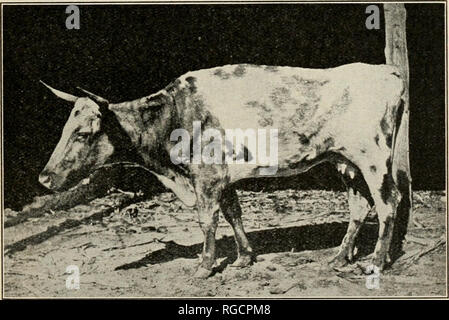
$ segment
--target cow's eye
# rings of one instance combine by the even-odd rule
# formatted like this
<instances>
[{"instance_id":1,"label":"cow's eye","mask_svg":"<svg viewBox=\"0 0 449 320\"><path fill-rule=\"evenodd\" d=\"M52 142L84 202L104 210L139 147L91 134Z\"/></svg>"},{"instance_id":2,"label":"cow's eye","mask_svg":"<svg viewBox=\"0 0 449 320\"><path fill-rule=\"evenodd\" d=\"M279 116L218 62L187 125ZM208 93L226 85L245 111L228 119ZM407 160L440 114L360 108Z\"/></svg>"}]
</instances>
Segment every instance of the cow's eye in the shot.
<instances>
[{"instance_id":1,"label":"cow's eye","mask_svg":"<svg viewBox=\"0 0 449 320\"><path fill-rule=\"evenodd\" d=\"M75 140L79 142L83 142L86 141L89 136L89 133L83 133L85 132L81 133L81 132L77 134L79 135L77 135Z\"/></svg>"}]
</instances>

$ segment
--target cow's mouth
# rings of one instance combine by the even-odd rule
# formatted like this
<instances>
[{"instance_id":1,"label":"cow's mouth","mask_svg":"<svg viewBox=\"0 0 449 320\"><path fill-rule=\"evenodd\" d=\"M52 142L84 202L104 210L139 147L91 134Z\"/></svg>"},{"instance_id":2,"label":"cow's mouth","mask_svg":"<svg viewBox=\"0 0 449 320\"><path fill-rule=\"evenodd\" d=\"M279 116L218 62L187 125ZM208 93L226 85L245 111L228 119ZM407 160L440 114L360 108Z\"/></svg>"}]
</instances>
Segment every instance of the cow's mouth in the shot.
<instances>
[{"instance_id":1,"label":"cow's mouth","mask_svg":"<svg viewBox=\"0 0 449 320\"><path fill-rule=\"evenodd\" d=\"M85 178L89 176L89 172L82 170L78 171L73 171L69 173L65 178L64 175L53 173L55 172L43 171L39 176L39 181L41 185L54 192L60 192L65 191L77 185Z\"/></svg>"}]
</instances>

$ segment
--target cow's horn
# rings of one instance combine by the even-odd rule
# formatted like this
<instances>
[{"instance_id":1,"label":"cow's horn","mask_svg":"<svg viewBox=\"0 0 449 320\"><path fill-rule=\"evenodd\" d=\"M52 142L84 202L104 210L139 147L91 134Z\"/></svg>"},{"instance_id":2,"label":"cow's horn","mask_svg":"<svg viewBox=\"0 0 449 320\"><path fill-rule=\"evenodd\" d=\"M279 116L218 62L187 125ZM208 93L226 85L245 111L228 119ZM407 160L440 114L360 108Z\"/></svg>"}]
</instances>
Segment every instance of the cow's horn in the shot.
<instances>
[{"instance_id":1,"label":"cow's horn","mask_svg":"<svg viewBox=\"0 0 449 320\"><path fill-rule=\"evenodd\" d=\"M79 87L76 88L87 94L87 96L96 102L100 104L107 104L109 103L108 100L105 99L84 89Z\"/></svg>"},{"instance_id":2,"label":"cow's horn","mask_svg":"<svg viewBox=\"0 0 449 320\"><path fill-rule=\"evenodd\" d=\"M61 91L53 88L45 83L43 81L39 80L42 84L52 91L56 96L64 100L71 102L74 102L79 98L75 96Z\"/></svg>"}]
</instances>

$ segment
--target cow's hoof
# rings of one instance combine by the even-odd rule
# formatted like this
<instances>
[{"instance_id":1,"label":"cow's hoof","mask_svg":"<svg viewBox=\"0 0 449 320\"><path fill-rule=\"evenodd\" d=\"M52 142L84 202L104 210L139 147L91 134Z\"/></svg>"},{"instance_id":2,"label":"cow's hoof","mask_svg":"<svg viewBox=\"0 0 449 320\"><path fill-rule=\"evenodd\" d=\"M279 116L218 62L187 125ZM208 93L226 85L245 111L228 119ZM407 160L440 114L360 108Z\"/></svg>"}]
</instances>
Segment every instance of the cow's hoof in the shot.
<instances>
[{"instance_id":1,"label":"cow's hoof","mask_svg":"<svg viewBox=\"0 0 449 320\"><path fill-rule=\"evenodd\" d=\"M366 273L368 274L372 273L381 272L384 270L386 262L386 258L388 257L376 257L376 255L374 255L372 259L370 264L366 265Z\"/></svg>"},{"instance_id":2,"label":"cow's hoof","mask_svg":"<svg viewBox=\"0 0 449 320\"><path fill-rule=\"evenodd\" d=\"M238 268L243 268L248 266L251 265L252 261L252 257L248 255L240 255L235 262L230 265L231 267Z\"/></svg>"},{"instance_id":3,"label":"cow's hoof","mask_svg":"<svg viewBox=\"0 0 449 320\"><path fill-rule=\"evenodd\" d=\"M348 263L347 258L346 260L346 255L342 253L339 253L329 261L328 260L328 265L332 268L341 268L347 265Z\"/></svg>"},{"instance_id":4,"label":"cow's hoof","mask_svg":"<svg viewBox=\"0 0 449 320\"><path fill-rule=\"evenodd\" d=\"M199 267L195 273L194 276L194 278L201 279L205 279L209 277L212 273L212 270L207 269L202 267Z\"/></svg>"}]
</instances>

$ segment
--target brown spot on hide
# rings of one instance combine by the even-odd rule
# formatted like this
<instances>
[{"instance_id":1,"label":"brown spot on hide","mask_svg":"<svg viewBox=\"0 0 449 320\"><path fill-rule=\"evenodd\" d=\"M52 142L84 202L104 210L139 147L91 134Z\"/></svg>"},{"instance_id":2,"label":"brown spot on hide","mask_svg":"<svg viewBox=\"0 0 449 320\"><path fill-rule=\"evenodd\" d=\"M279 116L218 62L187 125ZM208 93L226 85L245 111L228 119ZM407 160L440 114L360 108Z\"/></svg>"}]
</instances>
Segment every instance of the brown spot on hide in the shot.
<instances>
[{"instance_id":1,"label":"brown spot on hide","mask_svg":"<svg viewBox=\"0 0 449 320\"><path fill-rule=\"evenodd\" d=\"M299 134L298 137L299 135L299 140L301 144L306 145L306 146L310 144L310 141L308 137L303 134Z\"/></svg>"},{"instance_id":2,"label":"brown spot on hide","mask_svg":"<svg viewBox=\"0 0 449 320\"><path fill-rule=\"evenodd\" d=\"M280 71L278 69L278 67L274 66L265 66L264 70L270 72L276 72Z\"/></svg>"},{"instance_id":3,"label":"brown spot on hide","mask_svg":"<svg viewBox=\"0 0 449 320\"><path fill-rule=\"evenodd\" d=\"M323 144L326 150L334 146L335 144L334 139L331 137L329 137L325 139Z\"/></svg>"},{"instance_id":4,"label":"brown spot on hide","mask_svg":"<svg viewBox=\"0 0 449 320\"><path fill-rule=\"evenodd\" d=\"M216 76L223 80L225 80L229 79L231 75L230 74L226 72L221 69L217 69L212 73Z\"/></svg>"},{"instance_id":5,"label":"brown spot on hide","mask_svg":"<svg viewBox=\"0 0 449 320\"><path fill-rule=\"evenodd\" d=\"M258 109L258 113L257 114L259 118L258 123L261 127L265 127L273 125L274 122L272 118L272 110L266 104L258 102L259 101L250 101L245 104L246 106L251 108Z\"/></svg>"},{"instance_id":6,"label":"brown spot on hide","mask_svg":"<svg viewBox=\"0 0 449 320\"><path fill-rule=\"evenodd\" d=\"M296 109L295 118L299 121L306 119L311 118L313 114L316 110L318 106L317 105L317 104L301 103L299 107L297 108Z\"/></svg>"},{"instance_id":7,"label":"brown spot on hide","mask_svg":"<svg viewBox=\"0 0 449 320\"><path fill-rule=\"evenodd\" d=\"M259 101L248 101L246 104L247 107L255 108L259 109L264 112L269 112L273 111L264 103L260 103Z\"/></svg>"},{"instance_id":8,"label":"brown spot on hide","mask_svg":"<svg viewBox=\"0 0 449 320\"><path fill-rule=\"evenodd\" d=\"M192 92L190 93L195 93L197 92L197 88L195 82L196 82L196 78L190 76L185 79L187 83L188 81L190 91Z\"/></svg>"},{"instance_id":9,"label":"brown spot on hide","mask_svg":"<svg viewBox=\"0 0 449 320\"><path fill-rule=\"evenodd\" d=\"M235 156L234 160L238 159L242 159L243 158L245 162L249 162L249 161L253 160L253 156L249 150L246 146L243 146L243 149L239 150L242 152L240 154L236 155Z\"/></svg>"},{"instance_id":10,"label":"brown spot on hide","mask_svg":"<svg viewBox=\"0 0 449 320\"><path fill-rule=\"evenodd\" d=\"M393 236L391 247L392 253L394 257L401 254L402 251L403 241L407 232L410 212L409 209L411 205L410 202L410 196L409 189L410 181L406 172L402 170L398 170L396 174L397 185L402 197L397 209L396 213Z\"/></svg>"},{"instance_id":11,"label":"brown spot on hide","mask_svg":"<svg viewBox=\"0 0 449 320\"><path fill-rule=\"evenodd\" d=\"M290 94L290 90L285 87L278 87L273 90L270 95L270 98L275 106L280 109L291 99Z\"/></svg>"},{"instance_id":12,"label":"brown spot on hide","mask_svg":"<svg viewBox=\"0 0 449 320\"><path fill-rule=\"evenodd\" d=\"M263 117L258 120L258 124L262 127L272 126L274 122L273 123L273 119L268 117Z\"/></svg>"},{"instance_id":13,"label":"brown spot on hide","mask_svg":"<svg viewBox=\"0 0 449 320\"><path fill-rule=\"evenodd\" d=\"M244 65L238 65L234 70L233 72L234 76L239 77L243 76L246 72L246 69Z\"/></svg>"},{"instance_id":14,"label":"brown spot on hide","mask_svg":"<svg viewBox=\"0 0 449 320\"><path fill-rule=\"evenodd\" d=\"M392 146L392 129L390 126L389 121L387 121L388 113L388 109L387 109L380 123L381 130L386 140L386 144L390 149Z\"/></svg>"},{"instance_id":15,"label":"brown spot on hide","mask_svg":"<svg viewBox=\"0 0 449 320\"><path fill-rule=\"evenodd\" d=\"M380 189L381 197L383 201L385 204L390 203L396 201L397 197L395 183L392 176L392 170L391 159L389 158L386 163L387 169L388 167L388 171L385 175L384 173L382 184Z\"/></svg>"},{"instance_id":16,"label":"brown spot on hide","mask_svg":"<svg viewBox=\"0 0 449 320\"><path fill-rule=\"evenodd\" d=\"M377 133L374 139L377 146L379 146L379 136Z\"/></svg>"}]
</instances>

